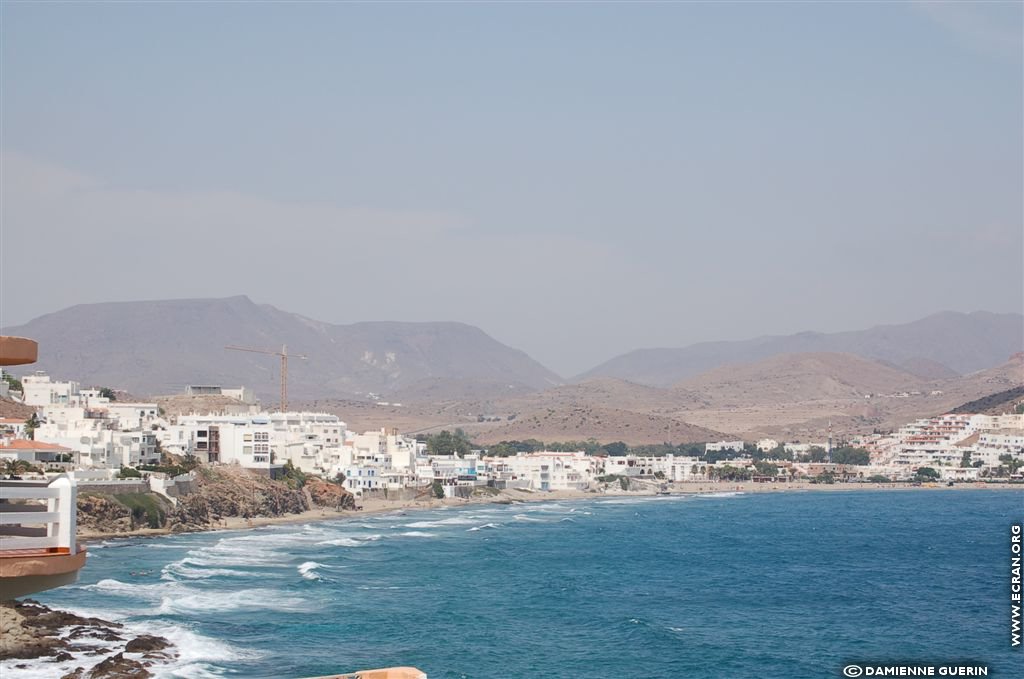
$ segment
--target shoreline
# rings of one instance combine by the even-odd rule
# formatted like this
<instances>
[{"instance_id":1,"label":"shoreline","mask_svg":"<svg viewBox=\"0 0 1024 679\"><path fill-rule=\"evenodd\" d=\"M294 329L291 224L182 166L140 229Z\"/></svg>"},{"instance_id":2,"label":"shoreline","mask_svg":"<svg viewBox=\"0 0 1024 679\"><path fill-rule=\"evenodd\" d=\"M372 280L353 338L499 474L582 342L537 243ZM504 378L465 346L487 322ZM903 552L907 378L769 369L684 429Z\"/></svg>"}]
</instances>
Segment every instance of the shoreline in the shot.
<instances>
[{"instance_id":1,"label":"shoreline","mask_svg":"<svg viewBox=\"0 0 1024 679\"><path fill-rule=\"evenodd\" d=\"M284 525L340 519L350 519L404 510L425 510L473 505L529 503L628 497L666 497L655 490L644 489L635 491L615 491L611 492L568 490L542 491L503 490L493 495L462 498L411 500L364 499L360 510L339 510L327 508L317 508L300 513L269 517L228 517L219 524L188 531L176 532L166 528L147 528L124 532L79 531L76 539L87 546L89 542L121 538L152 537L221 531L243 530L275 525ZM679 482L672 484L667 496L694 495L718 493L854 492L867 491L953 491L976 490L1024 490L1024 484L1004 483L962 483L951 486L936 484L923 485L860 483L814 484L805 481L766 483L748 481L734 482Z\"/></svg>"}]
</instances>

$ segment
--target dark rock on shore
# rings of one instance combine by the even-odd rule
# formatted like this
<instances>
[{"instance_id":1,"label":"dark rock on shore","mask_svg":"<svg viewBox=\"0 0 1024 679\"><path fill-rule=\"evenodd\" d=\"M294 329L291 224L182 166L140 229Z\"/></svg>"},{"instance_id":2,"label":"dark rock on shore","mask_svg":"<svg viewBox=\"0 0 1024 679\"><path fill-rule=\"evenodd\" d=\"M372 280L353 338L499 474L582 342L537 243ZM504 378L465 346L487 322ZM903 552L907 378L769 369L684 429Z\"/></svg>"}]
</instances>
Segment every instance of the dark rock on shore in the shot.
<instances>
[{"instance_id":1,"label":"dark rock on shore","mask_svg":"<svg viewBox=\"0 0 1024 679\"><path fill-rule=\"evenodd\" d=\"M147 653L157 651L162 651L172 646L165 638L151 635L142 635L126 643L125 652L134 653Z\"/></svg>"},{"instance_id":2,"label":"dark rock on shore","mask_svg":"<svg viewBox=\"0 0 1024 679\"><path fill-rule=\"evenodd\" d=\"M80 616L68 612L50 609L30 599L0 602L0 660L20 658L45 658L55 663L84 660L89 656L107 656L90 668L80 667L64 675L63 679L144 679L153 675L147 669L154 661L168 659L176 655L171 643L166 638L150 635L142 635L125 642L124 628L121 624L100 619ZM140 660L124 657L125 652L144 654ZM113 645L108 647L96 647L94 641L103 641Z\"/></svg>"}]
</instances>

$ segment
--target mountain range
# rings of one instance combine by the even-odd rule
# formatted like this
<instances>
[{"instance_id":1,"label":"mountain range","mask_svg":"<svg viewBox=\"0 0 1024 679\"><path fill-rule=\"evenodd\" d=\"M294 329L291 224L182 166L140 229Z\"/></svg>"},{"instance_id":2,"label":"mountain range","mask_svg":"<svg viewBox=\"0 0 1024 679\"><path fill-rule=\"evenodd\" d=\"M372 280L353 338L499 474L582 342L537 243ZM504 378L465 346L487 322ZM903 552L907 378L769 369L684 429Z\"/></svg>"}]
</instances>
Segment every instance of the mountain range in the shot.
<instances>
[{"instance_id":1,"label":"mountain range","mask_svg":"<svg viewBox=\"0 0 1024 679\"><path fill-rule=\"evenodd\" d=\"M40 317L24 325L3 329L3 333L30 337L40 342L39 360L33 368L88 385L113 386L141 396L181 392L186 385L205 384L253 387L266 403L276 401L279 381L279 361L275 356L224 349L230 345L277 351L285 345L290 353L308 357L289 359L289 394L295 398L356 397L414 389L421 381L432 384L440 380L498 385L509 391L542 389L562 382L561 378L524 353L501 344L474 326L451 322L422 323L372 322L338 325L320 322L239 296L220 299L196 299L79 305Z\"/></svg>"},{"instance_id":2,"label":"mountain range","mask_svg":"<svg viewBox=\"0 0 1024 679\"><path fill-rule=\"evenodd\" d=\"M804 332L786 336L768 336L742 341L704 342L681 348L638 349L611 359L576 377L575 382L595 377L612 377L655 386L668 386L726 364L749 363L775 355L806 353L847 353L888 363L902 370L926 379L936 379L983 370L1004 363L1011 355L1024 350L1024 317L1020 314L1000 314L980 311L971 313L941 312L907 324L877 326L866 330L834 333Z\"/></svg>"},{"instance_id":3,"label":"mountain range","mask_svg":"<svg viewBox=\"0 0 1024 679\"><path fill-rule=\"evenodd\" d=\"M308 358L289 361L289 392L293 402L338 412L357 429L399 425L408 431L463 426L482 442L519 438L554 440L594 438L640 443L713 439L728 433L744 435L815 436L832 422L848 432L888 427L1024 384L1024 317L1014 314L944 312L910 323L843 333L807 333L734 342L703 343L680 349L642 349L617 357L574 379L566 381L525 354L496 341L478 328L460 323L370 322L340 325L320 322L241 297L79 305L2 331L40 341L38 369L91 386L108 386L140 396L180 393L188 383L253 387L266 405L276 405L280 364L276 356L226 350L228 344L275 351L283 345Z\"/></svg>"}]
</instances>

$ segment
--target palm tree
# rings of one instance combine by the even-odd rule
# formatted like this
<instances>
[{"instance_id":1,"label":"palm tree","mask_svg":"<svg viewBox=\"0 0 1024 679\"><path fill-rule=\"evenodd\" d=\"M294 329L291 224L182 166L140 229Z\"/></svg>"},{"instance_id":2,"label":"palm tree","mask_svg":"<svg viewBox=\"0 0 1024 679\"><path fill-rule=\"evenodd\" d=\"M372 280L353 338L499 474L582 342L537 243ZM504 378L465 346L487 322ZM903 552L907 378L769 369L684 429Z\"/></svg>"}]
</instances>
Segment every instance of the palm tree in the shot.
<instances>
[{"instance_id":1,"label":"palm tree","mask_svg":"<svg viewBox=\"0 0 1024 679\"><path fill-rule=\"evenodd\" d=\"M1015 474L1018 469L1024 465L1024 460L1017 458L1010 454L999 455L999 461L1005 464L1000 466L1000 470L1004 468L1008 469L1010 475Z\"/></svg>"},{"instance_id":2,"label":"palm tree","mask_svg":"<svg viewBox=\"0 0 1024 679\"><path fill-rule=\"evenodd\" d=\"M19 459L9 459L4 461L4 472L9 478L18 476L23 473L29 471L33 471L34 467L27 461Z\"/></svg>"}]
</instances>

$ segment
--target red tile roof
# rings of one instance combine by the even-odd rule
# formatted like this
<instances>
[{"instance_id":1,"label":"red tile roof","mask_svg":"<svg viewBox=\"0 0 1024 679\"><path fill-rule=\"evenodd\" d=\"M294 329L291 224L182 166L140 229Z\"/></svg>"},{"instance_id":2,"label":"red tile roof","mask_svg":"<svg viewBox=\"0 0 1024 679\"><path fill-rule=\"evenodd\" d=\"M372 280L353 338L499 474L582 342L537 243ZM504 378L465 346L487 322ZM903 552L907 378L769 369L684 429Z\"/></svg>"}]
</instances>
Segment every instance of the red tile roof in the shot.
<instances>
[{"instance_id":1,"label":"red tile roof","mask_svg":"<svg viewBox=\"0 0 1024 679\"><path fill-rule=\"evenodd\" d=\"M6 443L0 443L0 450L23 450L46 451L63 451L70 452L72 449L55 444L39 441L24 439L13 439Z\"/></svg>"}]
</instances>

